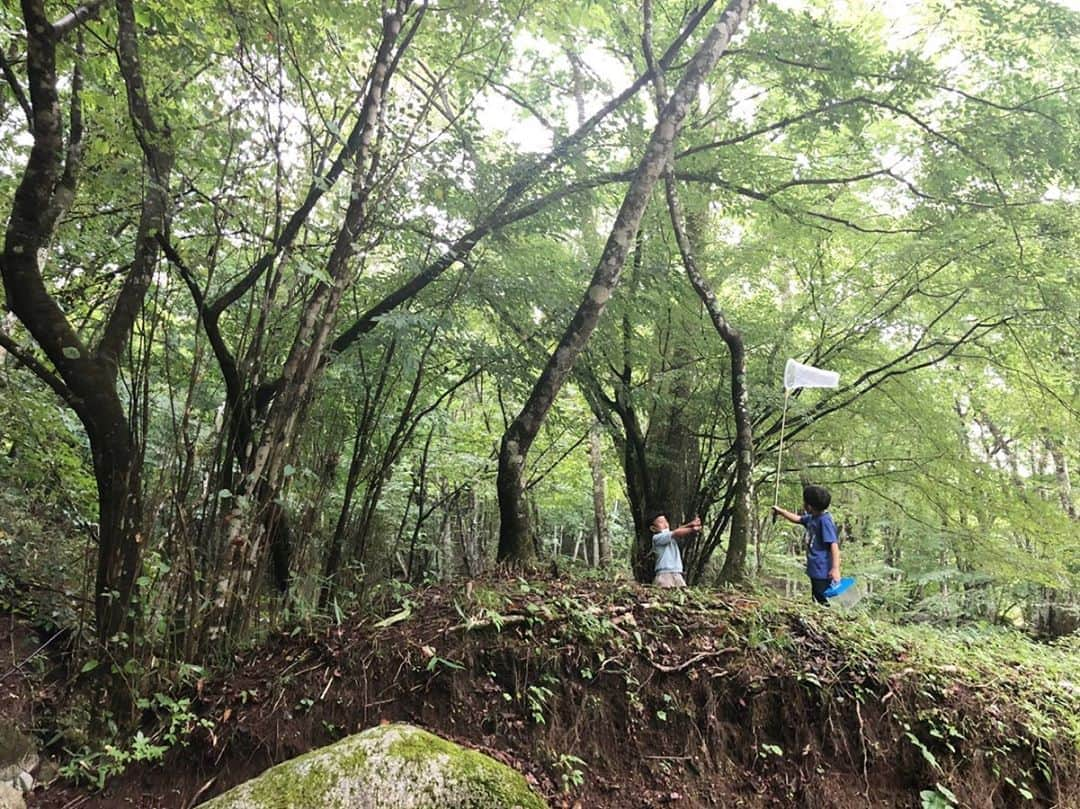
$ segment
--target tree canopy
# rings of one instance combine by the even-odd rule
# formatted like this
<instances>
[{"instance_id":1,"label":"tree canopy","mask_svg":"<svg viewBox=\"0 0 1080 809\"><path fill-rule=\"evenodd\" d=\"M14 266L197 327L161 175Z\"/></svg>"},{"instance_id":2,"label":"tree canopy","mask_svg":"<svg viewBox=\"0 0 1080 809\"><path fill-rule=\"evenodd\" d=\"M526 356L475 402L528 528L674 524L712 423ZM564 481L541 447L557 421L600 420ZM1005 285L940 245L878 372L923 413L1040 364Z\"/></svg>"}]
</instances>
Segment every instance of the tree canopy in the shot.
<instances>
[{"instance_id":1,"label":"tree canopy","mask_svg":"<svg viewBox=\"0 0 1080 809\"><path fill-rule=\"evenodd\" d=\"M596 480L606 481L615 570L646 577L645 512L658 506L707 526L684 553L692 582L799 579L795 538L764 520L778 476L781 502L793 508L808 480L830 487L850 561L890 610L1052 624L1080 583L1077 519L1078 252L1080 13L1056 2L926 1L895 11L865 3L518 2L397 0L393 4L95 0L82 6L26 0L0 8L0 202L7 315L0 326L0 496L14 505L0 521L10 575L83 592L99 639L186 661L209 657L294 610L328 610L383 583L476 574L499 560L570 562L592 546ZM798 391L788 405L783 469L776 469L787 357L841 372L837 391ZM46 563L44 526L65 536ZM598 423L603 440L590 468L589 434Z\"/></svg>"}]
</instances>

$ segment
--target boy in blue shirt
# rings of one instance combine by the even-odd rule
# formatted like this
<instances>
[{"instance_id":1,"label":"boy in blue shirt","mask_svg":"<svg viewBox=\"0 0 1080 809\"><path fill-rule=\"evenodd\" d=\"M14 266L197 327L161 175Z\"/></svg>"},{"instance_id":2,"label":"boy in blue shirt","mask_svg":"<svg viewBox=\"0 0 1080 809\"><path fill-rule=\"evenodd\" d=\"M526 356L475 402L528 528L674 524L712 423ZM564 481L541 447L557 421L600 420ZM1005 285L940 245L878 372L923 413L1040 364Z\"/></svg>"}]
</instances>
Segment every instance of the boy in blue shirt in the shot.
<instances>
[{"instance_id":1,"label":"boy in blue shirt","mask_svg":"<svg viewBox=\"0 0 1080 809\"><path fill-rule=\"evenodd\" d=\"M840 554L836 528L831 516L827 511L831 501L831 495L823 486L808 485L803 489L804 513L800 515L773 505L773 511L790 522L803 525L806 529L807 549L807 559L806 570L811 582L813 599L819 604L828 605L824 594L830 585L840 581Z\"/></svg>"},{"instance_id":2,"label":"boy in blue shirt","mask_svg":"<svg viewBox=\"0 0 1080 809\"><path fill-rule=\"evenodd\" d=\"M680 547L678 541L701 531L701 521L696 516L692 521L674 529L670 528L666 514L662 511L653 513L650 519L649 526L652 536L653 551L656 555L655 574L653 584L667 588L685 587L686 583L684 578Z\"/></svg>"}]
</instances>

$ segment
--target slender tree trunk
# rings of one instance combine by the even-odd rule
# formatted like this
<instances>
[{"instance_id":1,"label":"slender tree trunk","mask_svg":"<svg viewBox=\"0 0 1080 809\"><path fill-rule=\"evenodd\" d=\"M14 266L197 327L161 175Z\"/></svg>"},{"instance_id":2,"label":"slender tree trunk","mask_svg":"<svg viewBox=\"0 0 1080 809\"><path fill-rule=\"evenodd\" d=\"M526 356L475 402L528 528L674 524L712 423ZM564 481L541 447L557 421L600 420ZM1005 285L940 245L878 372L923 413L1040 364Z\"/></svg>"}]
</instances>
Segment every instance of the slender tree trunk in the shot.
<instances>
[{"instance_id":1,"label":"slender tree trunk","mask_svg":"<svg viewBox=\"0 0 1080 809\"><path fill-rule=\"evenodd\" d=\"M604 569L611 565L611 548L606 509L606 489L601 450L601 436L599 423L594 423L590 430L589 443L589 453L593 490L594 525L593 564Z\"/></svg>"},{"instance_id":2,"label":"slender tree trunk","mask_svg":"<svg viewBox=\"0 0 1080 809\"><path fill-rule=\"evenodd\" d=\"M1059 443L1051 437L1045 437L1044 443L1052 458L1054 475L1058 485L1059 499L1063 509L1070 519L1078 520L1078 512L1074 501L1069 469L1066 457Z\"/></svg>"},{"instance_id":3,"label":"slender tree trunk","mask_svg":"<svg viewBox=\"0 0 1080 809\"><path fill-rule=\"evenodd\" d=\"M596 326L620 276L654 186L673 154L674 142L690 105L706 75L713 69L737 27L749 12L752 0L734 0L707 35L701 47L690 62L684 75L660 118L624 199L586 294L520 412L506 431L501 442L497 480L500 514L499 560L517 564L528 562L532 558L533 545L524 498L524 467L529 450L553 402Z\"/></svg>"},{"instance_id":4,"label":"slender tree trunk","mask_svg":"<svg viewBox=\"0 0 1080 809\"><path fill-rule=\"evenodd\" d=\"M396 342L391 342L390 346L384 353L377 382L374 386L364 385L362 405L357 416L357 423L353 438L353 446L341 509L323 566L323 579L320 589L318 604L321 611L325 610L333 596L342 559L346 529L353 521L353 500L361 479L361 473L369 458L372 432L384 390L388 381L396 346Z\"/></svg>"},{"instance_id":5,"label":"slender tree trunk","mask_svg":"<svg viewBox=\"0 0 1080 809\"><path fill-rule=\"evenodd\" d=\"M318 608L322 613L327 609L334 595L341 562L345 533L351 520L353 499L358 485L363 459L361 436L357 434L354 438L354 445L347 477L342 504L324 563L318 599Z\"/></svg>"},{"instance_id":6,"label":"slender tree trunk","mask_svg":"<svg viewBox=\"0 0 1080 809\"><path fill-rule=\"evenodd\" d=\"M720 581L733 582L744 580L746 573L745 566L749 535L752 528L753 477L753 447L752 422L749 408L744 344L738 331L731 330L723 337L729 348L732 380L731 389L734 416L736 421L736 489L729 544L720 576ZM720 329L718 321L723 317L718 312L713 315L714 324Z\"/></svg>"},{"instance_id":7,"label":"slender tree trunk","mask_svg":"<svg viewBox=\"0 0 1080 809\"><path fill-rule=\"evenodd\" d=\"M735 489L729 543L719 580L733 582L745 579L746 557L752 520L752 482L753 458L752 420L749 412L744 344L740 333L727 320L714 293L700 272L686 224L686 219L676 185L673 160L669 160L664 169L665 195L673 229L687 276L709 314L715 328L728 347L730 357L731 391L734 418L736 423L736 466ZM666 103L666 92L663 72L657 69L653 53L651 37L651 6L646 0L643 44L647 62L653 71L658 107Z\"/></svg>"},{"instance_id":8,"label":"slender tree trunk","mask_svg":"<svg viewBox=\"0 0 1080 809\"><path fill-rule=\"evenodd\" d=\"M440 582L448 582L453 579L456 567L454 557L453 528L453 515L457 508L458 494L448 496L447 483L444 479L440 485L440 490L444 504L444 512L440 527L439 552L439 566L438 570Z\"/></svg>"},{"instance_id":9,"label":"slender tree trunk","mask_svg":"<svg viewBox=\"0 0 1080 809\"><path fill-rule=\"evenodd\" d=\"M252 456L248 487L252 503L250 510L236 509L231 516L230 537L231 558L226 579L219 584L218 610L224 626L237 631L244 626L259 585L257 578L278 525L279 500L284 484L284 472L312 387L321 368L335 318L347 285L352 255L362 247L360 241L367 213L367 202L371 193L376 134L382 114L383 97L390 77L393 53L409 2L398 0L396 8L383 16L383 33L361 114L363 131L355 158L354 172L349 204L326 266L329 282L320 282L305 304L277 392Z\"/></svg>"}]
</instances>

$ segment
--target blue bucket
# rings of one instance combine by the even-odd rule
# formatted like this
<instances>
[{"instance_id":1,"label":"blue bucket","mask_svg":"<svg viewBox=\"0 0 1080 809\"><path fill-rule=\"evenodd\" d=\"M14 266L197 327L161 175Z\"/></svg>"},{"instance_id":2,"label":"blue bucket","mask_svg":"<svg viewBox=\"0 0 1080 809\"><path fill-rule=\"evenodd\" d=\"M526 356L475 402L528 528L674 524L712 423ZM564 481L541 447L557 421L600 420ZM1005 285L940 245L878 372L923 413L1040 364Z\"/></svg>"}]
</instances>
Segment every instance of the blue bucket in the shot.
<instances>
[{"instance_id":1,"label":"blue bucket","mask_svg":"<svg viewBox=\"0 0 1080 809\"><path fill-rule=\"evenodd\" d=\"M824 596L828 599L844 606L850 606L860 600L861 596L859 589L855 585L857 580L853 577L846 577L841 579L838 583L830 585L824 592Z\"/></svg>"}]
</instances>

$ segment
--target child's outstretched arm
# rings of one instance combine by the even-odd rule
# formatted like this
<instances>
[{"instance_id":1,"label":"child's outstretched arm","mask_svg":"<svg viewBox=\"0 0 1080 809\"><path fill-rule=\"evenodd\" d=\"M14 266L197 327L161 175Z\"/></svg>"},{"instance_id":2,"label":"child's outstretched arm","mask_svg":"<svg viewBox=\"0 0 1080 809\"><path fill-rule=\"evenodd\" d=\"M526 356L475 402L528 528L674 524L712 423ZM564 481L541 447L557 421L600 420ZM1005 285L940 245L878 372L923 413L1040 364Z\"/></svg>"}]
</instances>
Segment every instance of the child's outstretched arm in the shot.
<instances>
[{"instance_id":1,"label":"child's outstretched arm","mask_svg":"<svg viewBox=\"0 0 1080 809\"><path fill-rule=\"evenodd\" d=\"M671 531L673 537L680 539L686 538L701 531L701 522L699 518L695 516L693 520L678 527Z\"/></svg>"},{"instance_id":2,"label":"child's outstretched arm","mask_svg":"<svg viewBox=\"0 0 1080 809\"><path fill-rule=\"evenodd\" d=\"M798 524L801 523L801 516L776 505L772 506L772 507L773 512L783 517L790 522Z\"/></svg>"},{"instance_id":3,"label":"child's outstretched arm","mask_svg":"<svg viewBox=\"0 0 1080 809\"><path fill-rule=\"evenodd\" d=\"M830 550L831 566L829 576L833 583L839 583L841 579L840 566L840 550L838 542L833 541L829 546Z\"/></svg>"}]
</instances>

